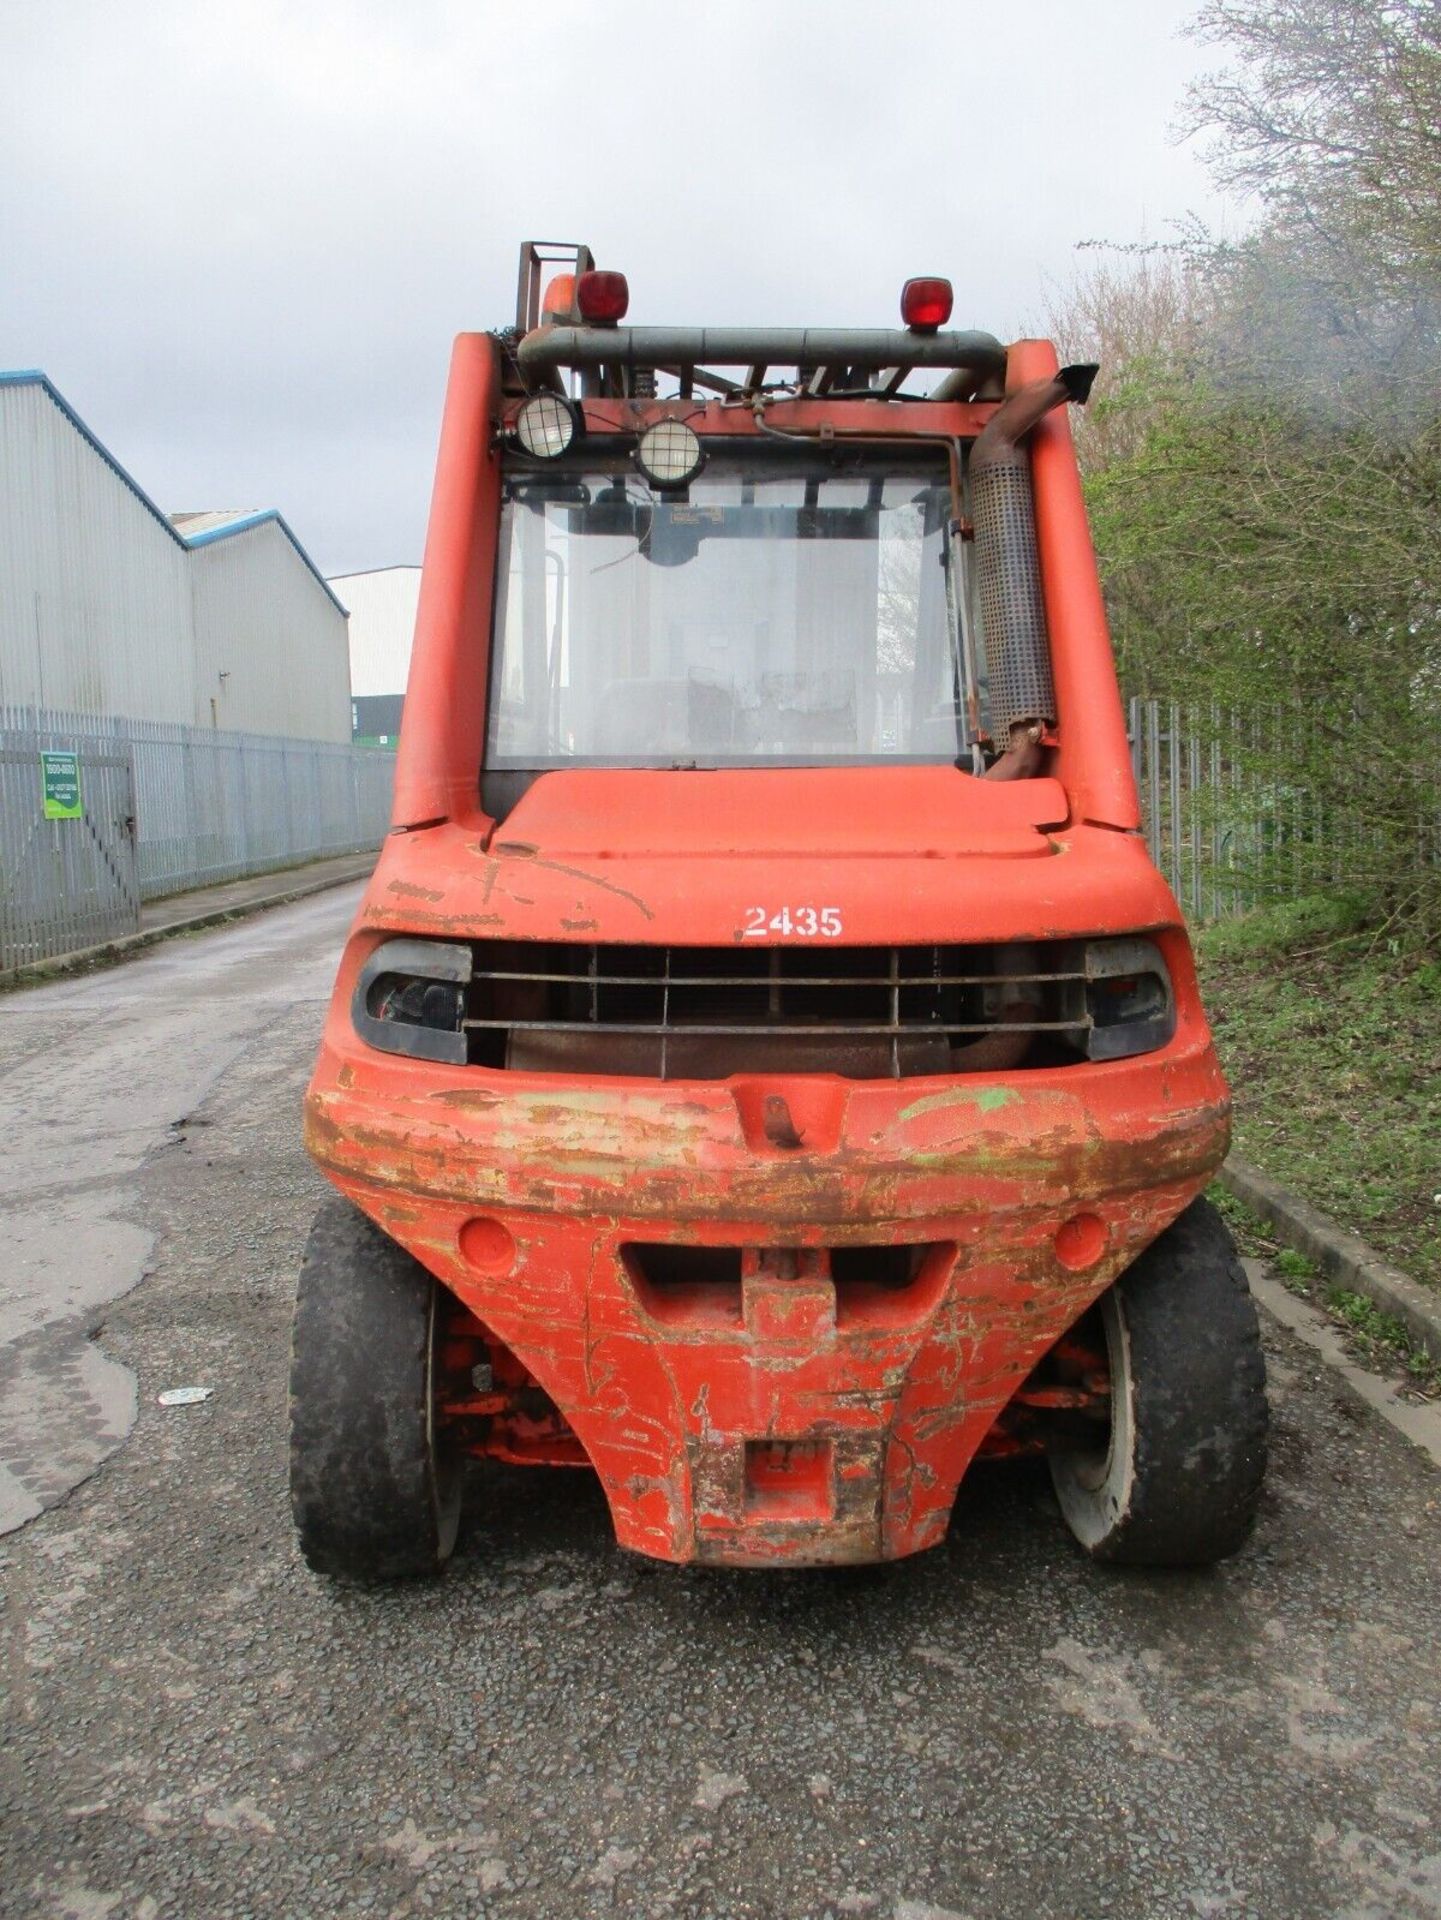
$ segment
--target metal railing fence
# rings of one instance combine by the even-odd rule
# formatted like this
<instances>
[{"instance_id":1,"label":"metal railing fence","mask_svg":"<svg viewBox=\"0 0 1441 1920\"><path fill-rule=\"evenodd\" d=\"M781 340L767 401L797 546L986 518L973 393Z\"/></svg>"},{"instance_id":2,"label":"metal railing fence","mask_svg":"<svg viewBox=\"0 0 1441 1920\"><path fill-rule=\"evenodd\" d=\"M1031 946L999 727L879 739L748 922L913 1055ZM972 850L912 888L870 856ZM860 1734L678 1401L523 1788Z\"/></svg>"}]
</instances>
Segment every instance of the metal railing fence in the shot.
<instances>
[{"instance_id":1,"label":"metal railing fence","mask_svg":"<svg viewBox=\"0 0 1441 1920\"><path fill-rule=\"evenodd\" d=\"M381 748L135 723L129 739L135 767L140 891L143 899L332 855L378 847L389 823L395 755Z\"/></svg>"},{"instance_id":2,"label":"metal railing fence","mask_svg":"<svg viewBox=\"0 0 1441 1920\"><path fill-rule=\"evenodd\" d=\"M1209 714L1203 727L1194 711L1158 698L1132 698L1127 706L1132 759L1148 846L1189 920L1201 921L1247 911L1257 903L1254 864L1250 857L1255 808L1237 757L1227 753L1228 723L1218 714Z\"/></svg>"},{"instance_id":3,"label":"metal railing fence","mask_svg":"<svg viewBox=\"0 0 1441 1920\"><path fill-rule=\"evenodd\" d=\"M15 967L136 930L140 901L333 855L377 848L388 826L395 756L383 750L92 715L0 706L0 969ZM76 817L46 817L40 755L49 749L78 755L81 811Z\"/></svg>"},{"instance_id":4,"label":"metal railing fence","mask_svg":"<svg viewBox=\"0 0 1441 1920\"><path fill-rule=\"evenodd\" d=\"M1293 712L1257 710L1241 715L1218 708L1201 709L1155 698L1132 698L1129 703L1131 749L1148 846L1190 920L1201 921L1241 914L1261 905L1399 873L1429 879L1441 870L1441 795L1436 754L1420 757L1408 775L1379 796L1374 780L1360 779L1320 727Z\"/></svg>"},{"instance_id":5,"label":"metal railing fence","mask_svg":"<svg viewBox=\"0 0 1441 1920\"><path fill-rule=\"evenodd\" d=\"M379 845L388 824L395 757L384 750L0 705L0 971L134 931L141 900ZM1361 807L1341 808L1284 770L1297 760L1269 738L1267 716L1204 712L1151 697L1129 701L1131 748L1149 846L1190 919L1207 921L1352 878L1383 853L1383 831ZM40 755L46 749L78 753L83 811L78 818L45 817ZM1429 870L1441 863L1441 821L1434 817L1434 779L1403 830Z\"/></svg>"}]
</instances>

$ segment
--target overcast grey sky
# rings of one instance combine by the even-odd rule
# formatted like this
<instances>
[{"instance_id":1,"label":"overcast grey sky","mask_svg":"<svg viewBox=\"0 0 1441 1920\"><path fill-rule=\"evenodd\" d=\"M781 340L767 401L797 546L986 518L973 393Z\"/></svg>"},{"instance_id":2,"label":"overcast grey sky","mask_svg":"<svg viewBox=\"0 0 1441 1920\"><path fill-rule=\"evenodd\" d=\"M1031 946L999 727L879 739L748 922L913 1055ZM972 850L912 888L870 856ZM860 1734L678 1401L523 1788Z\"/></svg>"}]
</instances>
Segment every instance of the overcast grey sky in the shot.
<instances>
[{"instance_id":1,"label":"overcast grey sky","mask_svg":"<svg viewBox=\"0 0 1441 1920\"><path fill-rule=\"evenodd\" d=\"M1167 132L1187 81L1215 58L1177 33L1195 0L912 1L893 7L840 0L263 0L0 0L0 367L40 366L165 509L278 505L327 573L419 559L451 335L512 319L517 246L524 237L582 240L629 277L635 321L894 325L899 284L909 273L947 273L957 288L956 322L1012 335L1042 321L1047 287L1075 271L1077 240L1164 238L1188 211L1231 225L1192 147L1177 148Z\"/></svg>"}]
</instances>

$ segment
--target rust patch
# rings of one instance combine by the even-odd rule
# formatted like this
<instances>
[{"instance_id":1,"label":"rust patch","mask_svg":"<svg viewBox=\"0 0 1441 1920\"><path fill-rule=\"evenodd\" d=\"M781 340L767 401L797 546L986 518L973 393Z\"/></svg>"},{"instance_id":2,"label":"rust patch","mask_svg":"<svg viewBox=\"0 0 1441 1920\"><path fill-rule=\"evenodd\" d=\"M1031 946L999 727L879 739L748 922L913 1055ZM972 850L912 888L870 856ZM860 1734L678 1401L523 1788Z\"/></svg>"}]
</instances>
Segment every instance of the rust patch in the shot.
<instances>
[{"instance_id":1,"label":"rust patch","mask_svg":"<svg viewBox=\"0 0 1441 1920\"><path fill-rule=\"evenodd\" d=\"M304 1129L305 1143L309 1152L317 1158L325 1158L325 1149L335 1150L342 1147L345 1137L343 1130L313 1101L307 1101L304 1112Z\"/></svg>"},{"instance_id":2,"label":"rust patch","mask_svg":"<svg viewBox=\"0 0 1441 1920\"><path fill-rule=\"evenodd\" d=\"M442 901L445 896L443 891L423 887L414 883L396 879L389 883L387 891L400 897L418 899L434 903Z\"/></svg>"}]
</instances>

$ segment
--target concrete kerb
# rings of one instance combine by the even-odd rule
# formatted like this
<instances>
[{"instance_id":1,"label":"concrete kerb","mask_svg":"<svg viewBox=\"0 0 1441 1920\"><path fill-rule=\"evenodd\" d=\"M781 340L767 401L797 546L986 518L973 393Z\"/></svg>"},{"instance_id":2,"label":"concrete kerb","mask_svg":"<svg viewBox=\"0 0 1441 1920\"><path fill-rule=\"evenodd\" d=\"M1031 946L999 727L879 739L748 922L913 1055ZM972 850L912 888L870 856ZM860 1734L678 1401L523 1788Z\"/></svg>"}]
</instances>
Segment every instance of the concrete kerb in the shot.
<instances>
[{"instance_id":1,"label":"concrete kerb","mask_svg":"<svg viewBox=\"0 0 1441 1920\"><path fill-rule=\"evenodd\" d=\"M149 947L174 937L199 931L285 905L365 877L373 870L376 854L358 855L352 869L289 885L270 893L163 920L134 934L13 969L0 970L0 990L36 985L69 973L116 964Z\"/></svg>"},{"instance_id":2,"label":"concrete kerb","mask_svg":"<svg viewBox=\"0 0 1441 1920\"><path fill-rule=\"evenodd\" d=\"M1266 1221L1284 1242L1307 1256L1330 1281L1368 1300L1401 1323L1415 1346L1441 1365L1441 1301L1385 1260L1376 1250L1238 1156L1230 1156L1217 1176L1225 1190Z\"/></svg>"}]
</instances>

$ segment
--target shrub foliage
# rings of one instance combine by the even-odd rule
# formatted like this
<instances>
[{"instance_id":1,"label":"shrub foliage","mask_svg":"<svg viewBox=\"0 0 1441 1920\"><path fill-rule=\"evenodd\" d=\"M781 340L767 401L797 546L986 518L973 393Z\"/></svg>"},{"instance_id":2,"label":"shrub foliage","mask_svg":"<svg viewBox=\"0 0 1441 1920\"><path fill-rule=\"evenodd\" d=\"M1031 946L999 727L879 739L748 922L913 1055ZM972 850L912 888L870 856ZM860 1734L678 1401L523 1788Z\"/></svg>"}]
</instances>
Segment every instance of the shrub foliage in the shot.
<instances>
[{"instance_id":1,"label":"shrub foliage","mask_svg":"<svg viewBox=\"0 0 1441 1920\"><path fill-rule=\"evenodd\" d=\"M1079 440L1123 678L1133 691L1179 700L1205 714L1255 716L1239 736L1228 716L1228 752L1246 759L1247 790L1295 825L1257 846L1279 890L1343 882L1387 917L1426 933L1441 928L1441 147L1441 11L1429 0L1209 0L1191 27L1226 63L1191 92L1186 129L1211 140L1210 161L1222 180L1255 196L1257 223L1239 244L1189 232L1172 246L1096 256L1052 316L1063 343L1102 357L1104 372Z\"/></svg>"}]
</instances>

